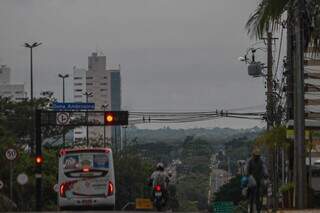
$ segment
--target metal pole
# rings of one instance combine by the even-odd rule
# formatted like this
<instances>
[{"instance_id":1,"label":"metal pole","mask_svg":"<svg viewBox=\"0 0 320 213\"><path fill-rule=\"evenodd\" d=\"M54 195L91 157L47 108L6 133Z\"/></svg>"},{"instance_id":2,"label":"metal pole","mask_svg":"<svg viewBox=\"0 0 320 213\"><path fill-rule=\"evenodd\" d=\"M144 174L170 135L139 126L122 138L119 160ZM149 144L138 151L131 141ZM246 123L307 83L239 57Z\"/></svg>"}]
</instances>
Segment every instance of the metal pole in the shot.
<instances>
[{"instance_id":1,"label":"metal pole","mask_svg":"<svg viewBox=\"0 0 320 213\"><path fill-rule=\"evenodd\" d=\"M37 164L36 167L36 172L35 176L36 184L35 183L36 189L36 209L37 211L41 211L42 207L42 166L41 164ZM36 110L36 114L35 118L36 126L35 130L36 132L36 156L42 156L41 137L41 110Z\"/></svg>"},{"instance_id":2,"label":"metal pole","mask_svg":"<svg viewBox=\"0 0 320 213\"><path fill-rule=\"evenodd\" d=\"M86 137L87 141L86 142L88 143L86 144L88 148L89 146L89 138L88 123L88 111L87 109L86 116L86 123L87 121L86 131L87 139ZM89 94L87 92L86 94L86 103L88 103L88 98Z\"/></svg>"},{"instance_id":3,"label":"metal pole","mask_svg":"<svg viewBox=\"0 0 320 213\"><path fill-rule=\"evenodd\" d=\"M63 103L65 103L65 77L62 78L63 82Z\"/></svg>"},{"instance_id":4,"label":"metal pole","mask_svg":"<svg viewBox=\"0 0 320 213\"><path fill-rule=\"evenodd\" d=\"M294 118L295 146L295 150L294 154L296 171L295 180L295 193L296 197L295 198L296 208L301 209L306 208L306 176L305 153L305 149L304 142L305 136L304 103L304 50L304 41L303 18L304 0L296 0L297 5L296 12L295 34L296 38L295 47L294 54L295 52L294 81Z\"/></svg>"},{"instance_id":5,"label":"metal pole","mask_svg":"<svg viewBox=\"0 0 320 213\"><path fill-rule=\"evenodd\" d=\"M63 103L65 103L65 77L62 77L63 83ZM64 126L62 127L63 129L63 147L65 147L65 135Z\"/></svg>"},{"instance_id":6,"label":"metal pole","mask_svg":"<svg viewBox=\"0 0 320 213\"><path fill-rule=\"evenodd\" d=\"M30 94L31 100L32 102L34 97L33 96L33 47L30 47L30 79L31 77L30 82L31 82L30 85L31 89L30 87Z\"/></svg>"},{"instance_id":7,"label":"metal pole","mask_svg":"<svg viewBox=\"0 0 320 213\"><path fill-rule=\"evenodd\" d=\"M13 163L11 159L10 164L10 200L13 201Z\"/></svg>"},{"instance_id":8,"label":"metal pole","mask_svg":"<svg viewBox=\"0 0 320 213\"><path fill-rule=\"evenodd\" d=\"M104 147L106 147L106 126L104 126L104 137L103 144L104 142Z\"/></svg>"}]
</instances>

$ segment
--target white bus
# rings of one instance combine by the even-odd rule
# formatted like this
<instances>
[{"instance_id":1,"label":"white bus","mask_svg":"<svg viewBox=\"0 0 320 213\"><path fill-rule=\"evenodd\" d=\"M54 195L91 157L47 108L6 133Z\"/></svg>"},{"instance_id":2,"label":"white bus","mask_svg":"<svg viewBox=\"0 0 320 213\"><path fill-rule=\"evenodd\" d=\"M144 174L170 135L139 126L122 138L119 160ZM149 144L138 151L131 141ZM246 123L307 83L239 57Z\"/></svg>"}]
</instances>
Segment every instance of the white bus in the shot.
<instances>
[{"instance_id":1,"label":"white bus","mask_svg":"<svg viewBox=\"0 0 320 213\"><path fill-rule=\"evenodd\" d=\"M112 150L108 148L84 148L80 149L64 149L60 150L59 161L59 167L58 182L59 186L58 205L60 210L77 209L114 209L115 203L115 182L113 162Z\"/></svg>"}]
</instances>

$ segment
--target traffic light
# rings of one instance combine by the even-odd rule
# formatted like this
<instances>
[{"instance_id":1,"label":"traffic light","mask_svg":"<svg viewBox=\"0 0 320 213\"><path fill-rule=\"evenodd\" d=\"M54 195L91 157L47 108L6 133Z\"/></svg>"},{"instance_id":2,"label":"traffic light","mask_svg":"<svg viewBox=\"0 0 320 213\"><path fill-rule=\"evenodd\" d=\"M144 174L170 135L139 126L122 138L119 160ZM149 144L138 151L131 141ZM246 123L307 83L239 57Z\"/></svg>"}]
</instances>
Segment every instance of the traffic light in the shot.
<instances>
[{"instance_id":1,"label":"traffic light","mask_svg":"<svg viewBox=\"0 0 320 213\"><path fill-rule=\"evenodd\" d=\"M36 156L35 161L36 165L42 165L44 160L43 156Z\"/></svg>"},{"instance_id":2,"label":"traffic light","mask_svg":"<svg viewBox=\"0 0 320 213\"><path fill-rule=\"evenodd\" d=\"M106 126L126 125L128 125L128 111L106 111L104 115L104 122Z\"/></svg>"}]
</instances>

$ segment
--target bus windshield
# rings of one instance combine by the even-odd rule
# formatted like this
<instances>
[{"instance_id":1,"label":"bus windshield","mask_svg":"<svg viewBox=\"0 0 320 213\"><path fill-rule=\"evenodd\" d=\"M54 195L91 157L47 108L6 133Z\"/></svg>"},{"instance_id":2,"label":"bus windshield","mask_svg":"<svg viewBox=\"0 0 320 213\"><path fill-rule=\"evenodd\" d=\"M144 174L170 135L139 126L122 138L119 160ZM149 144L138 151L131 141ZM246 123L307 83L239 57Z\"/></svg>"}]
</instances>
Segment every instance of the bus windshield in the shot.
<instances>
[{"instance_id":1,"label":"bus windshield","mask_svg":"<svg viewBox=\"0 0 320 213\"><path fill-rule=\"evenodd\" d=\"M65 156L63 160L63 170L66 176L75 178L78 177L102 176L106 174L109 168L109 162L108 153L101 153L97 152L99 153L72 153L65 155Z\"/></svg>"}]
</instances>

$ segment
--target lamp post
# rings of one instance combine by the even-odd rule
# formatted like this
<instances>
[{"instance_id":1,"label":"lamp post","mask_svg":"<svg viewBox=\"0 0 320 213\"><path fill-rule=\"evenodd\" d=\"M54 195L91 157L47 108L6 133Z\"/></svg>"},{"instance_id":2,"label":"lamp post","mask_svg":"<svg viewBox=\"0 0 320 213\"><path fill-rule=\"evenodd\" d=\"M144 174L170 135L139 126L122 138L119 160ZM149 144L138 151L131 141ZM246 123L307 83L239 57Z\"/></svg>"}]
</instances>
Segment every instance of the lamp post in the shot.
<instances>
[{"instance_id":1,"label":"lamp post","mask_svg":"<svg viewBox=\"0 0 320 213\"><path fill-rule=\"evenodd\" d=\"M106 127L104 124L104 138L103 139L104 147L106 147ZM104 104L100 107L105 111L108 109L109 104Z\"/></svg>"},{"instance_id":2,"label":"lamp post","mask_svg":"<svg viewBox=\"0 0 320 213\"><path fill-rule=\"evenodd\" d=\"M89 137L88 122L88 113L86 113L86 120L87 124L86 128L86 132L87 138L86 136L87 142L87 148L89 145ZM91 92L86 91L83 95L87 96L86 97L86 103L88 103L88 98L93 96L93 93Z\"/></svg>"},{"instance_id":3,"label":"lamp post","mask_svg":"<svg viewBox=\"0 0 320 213\"><path fill-rule=\"evenodd\" d=\"M30 88L30 97L32 101L33 99L33 48L40 46L43 43L39 42L33 42L32 44L30 43L25 43L24 45L25 47L30 49L30 85L31 83Z\"/></svg>"},{"instance_id":4,"label":"lamp post","mask_svg":"<svg viewBox=\"0 0 320 213\"><path fill-rule=\"evenodd\" d=\"M58 77L62 79L63 83L63 103L65 103L65 79L69 77L69 74L64 74L66 75L60 74L58 74ZM63 130L63 146L65 146L65 132L63 128L62 132Z\"/></svg>"},{"instance_id":5,"label":"lamp post","mask_svg":"<svg viewBox=\"0 0 320 213\"><path fill-rule=\"evenodd\" d=\"M60 74L58 74L58 77L62 79L63 83L63 104L65 101L65 79L69 77L69 74L64 74L66 75Z\"/></svg>"}]
</instances>

